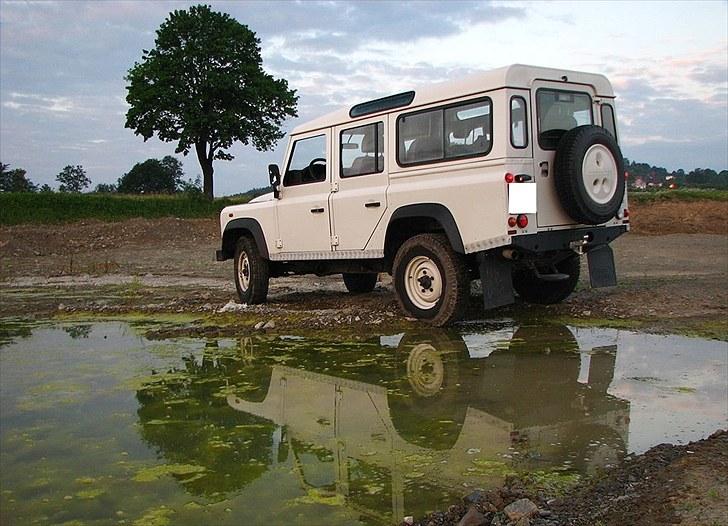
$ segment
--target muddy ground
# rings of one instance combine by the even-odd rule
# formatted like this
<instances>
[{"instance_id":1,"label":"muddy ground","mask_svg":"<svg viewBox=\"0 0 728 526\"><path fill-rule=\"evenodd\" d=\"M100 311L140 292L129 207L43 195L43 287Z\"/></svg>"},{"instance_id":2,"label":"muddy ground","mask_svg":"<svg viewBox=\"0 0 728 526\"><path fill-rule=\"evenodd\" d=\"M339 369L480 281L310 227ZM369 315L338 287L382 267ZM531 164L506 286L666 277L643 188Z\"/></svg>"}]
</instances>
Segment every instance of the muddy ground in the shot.
<instances>
[{"instance_id":1,"label":"muddy ground","mask_svg":"<svg viewBox=\"0 0 728 526\"><path fill-rule=\"evenodd\" d=\"M363 330L413 324L400 313L388 275L383 275L373 295L348 296L340 277L292 277L272 280L268 304L219 314L225 305L235 298L231 261L220 263L212 261L219 237L216 220L184 220L169 218L155 220L138 219L115 223L92 221L62 225L25 225L0 228L0 317L16 316L46 318L52 315L81 313L175 315L179 318L197 318L194 330L198 333L237 332L272 319L280 330L330 329ZM619 287L595 290L588 288L585 268L577 292L561 305L543 307L519 304L489 312L487 317L525 317L698 335L728 340L728 288L725 284L728 273L728 203L703 201L676 203L659 203L632 207L633 231L614 242L619 281ZM482 320L485 316L475 290L467 318Z\"/></svg>"},{"instance_id":2,"label":"muddy ground","mask_svg":"<svg viewBox=\"0 0 728 526\"><path fill-rule=\"evenodd\" d=\"M166 219L107 223L92 221L63 225L26 225L0 228L0 318L140 317L167 322L158 335L224 335L252 331L259 322L274 321L274 331L300 333L328 331L338 339L351 332L399 330L418 323L403 316L394 297L390 278L384 276L374 293L360 296L347 295L340 277L295 277L272 280L268 304L244 308L227 303L236 298L232 278L232 262L216 263L212 258L219 242L217 221ZM616 288L593 290L587 286L585 268L577 291L561 305L541 307L521 303L484 314L475 290L467 317L472 320L502 317L630 328L657 332L689 334L728 341L728 203L705 201L631 206L632 232L613 243L620 283ZM728 497L726 433L699 444L688 446L661 446L594 480L557 501L547 502L547 495L514 485L503 489L505 497L531 496L546 514L530 521L535 524L728 524L725 503ZM422 524L456 524L467 508L457 503L450 510L428 518ZM484 507L483 524L506 524L502 516Z\"/></svg>"}]
</instances>

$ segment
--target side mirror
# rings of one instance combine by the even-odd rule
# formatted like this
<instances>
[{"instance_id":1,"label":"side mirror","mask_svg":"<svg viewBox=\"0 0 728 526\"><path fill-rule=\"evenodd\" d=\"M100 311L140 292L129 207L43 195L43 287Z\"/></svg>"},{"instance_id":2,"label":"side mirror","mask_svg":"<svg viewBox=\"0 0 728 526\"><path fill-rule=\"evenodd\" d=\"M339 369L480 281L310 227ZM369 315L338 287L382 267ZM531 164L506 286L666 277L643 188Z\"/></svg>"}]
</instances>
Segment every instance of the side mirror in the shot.
<instances>
[{"instance_id":1,"label":"side mirror","mask_svg":"<svg viewBox=\"0 0 728 526\"><path fill-rule=\"evenodd\" d=\"M277 164L269 164L268 169L270 184L273 190L274 198L279 200L280 194L280 190L279 190L281 178L279 168Z\"/></svg>"}]
</instances>

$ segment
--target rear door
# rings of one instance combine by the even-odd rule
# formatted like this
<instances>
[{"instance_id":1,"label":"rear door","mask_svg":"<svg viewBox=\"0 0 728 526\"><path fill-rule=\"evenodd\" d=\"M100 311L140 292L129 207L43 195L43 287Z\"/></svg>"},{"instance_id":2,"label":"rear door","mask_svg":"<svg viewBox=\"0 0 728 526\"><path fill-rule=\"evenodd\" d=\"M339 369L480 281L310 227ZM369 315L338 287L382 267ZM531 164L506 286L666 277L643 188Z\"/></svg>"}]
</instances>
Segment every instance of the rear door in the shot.
<instances>
[{"instance_id":1,"label":"rear door","mask_svg":"<svg viewBox=\"0 0 728 526\"><path fill-rule=\"evenodd\" d=\"M534 165L537 183L538 228L572 225L576 223L564 211L558 196L554 182L554 161L556 149L561 136L567 131L580 125L595 124L594 106L595 92L591 86L571 84L561 82L535 81L531 92L532 102Z\"/></svg>"},{"instance_id":2,"label":"rear door","mask_svg":"<svg viewBox=\"0 0 728 526\"><path fill-rule=\"evenodd\" d=\"M387 116L381 116L334 128L334 169L335 175L333 192L331 196L332 220L332 229L334 234L335 250L364 250L376 227L383 216L387 207L386 193L388 182L388 169L384 152L387 139Z\"/></svg>"}]
</instances>

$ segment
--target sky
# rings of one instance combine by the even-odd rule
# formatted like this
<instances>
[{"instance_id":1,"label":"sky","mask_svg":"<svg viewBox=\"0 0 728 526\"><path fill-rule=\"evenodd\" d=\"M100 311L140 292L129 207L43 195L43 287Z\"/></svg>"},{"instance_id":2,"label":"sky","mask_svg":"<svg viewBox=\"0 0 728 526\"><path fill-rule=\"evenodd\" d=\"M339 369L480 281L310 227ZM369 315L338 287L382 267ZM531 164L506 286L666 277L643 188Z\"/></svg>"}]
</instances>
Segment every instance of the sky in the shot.
<instances>
[{"instance_id":1,"label":"sky","mask_svg":"<svg viewBox=\"0 0 728 526\"><path fill-rule=\"evenodd\" d=\"M256 32L261 41L264 70L287 81L299 94L298 118L286 121L284 130L338 108L423 85L516 63L605 73L615 87L621 147L626 158L675 170L701 168L728 169L728 2L595 2L388 2L288 1L276 2L208 2L215 10L226 12ZM143 139L124 127L127 108L125 75L146 49L154 48L155 31L173 9L185 9L195 3L170 1L58 1L0 0L0 162L26 169L32 182L57 187L55 178L65 165L83 165L94 184L115 182L137 162L174 154L175 144ZM215 195L229 195L267 184L267 163L281 163L287 137L273 151L263 152L237 144L230 151L236 159L215 162ZM201 172L194 153L181 158L187 176L193 178Z\"/></svg>"}]
</instances>

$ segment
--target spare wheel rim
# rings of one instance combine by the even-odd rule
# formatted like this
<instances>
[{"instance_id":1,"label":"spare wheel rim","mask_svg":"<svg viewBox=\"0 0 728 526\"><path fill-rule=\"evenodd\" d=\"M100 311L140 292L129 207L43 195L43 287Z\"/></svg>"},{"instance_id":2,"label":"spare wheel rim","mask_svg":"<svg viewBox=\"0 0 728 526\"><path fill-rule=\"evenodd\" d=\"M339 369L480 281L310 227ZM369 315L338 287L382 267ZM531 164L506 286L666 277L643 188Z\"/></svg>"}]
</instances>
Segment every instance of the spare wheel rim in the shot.
<instances>
[{"instance_id":1,"label":"spare wheel rim","mask_svg":"<svg viewBox=\"0 0 728 526\"><path fill-rule=\"evenodd\" d=\"M594 202L601 205L608 203L614 196L617 189L619 175L616 161L611 151L606 146L599 144L594 144L586 152L582 164L582 172L583 184L586 192L590 199Z\"/></svg>"},{"instance_id":2,"label":"spare wheel rim","mask_svg":"<svg viewBox=\"0 0 728 526\"><path fill-rule=\"evenodd\" d=\"M443 280L439 269L436 263L428 257L424 256L416 256L410 260L405 269L405 289L408 297L413 304L418 308L424 310L429 310L436 306L442 294Z\"/></svg>"},{"instance_id":3,"label":"spare wheel rim","mask_svg":"<svg viewBox=\"0 0 728 526\"><path fill-rule=\"evenodd\" d=\"M250 262L247 254L244 250L240 255L239 259L238 270L238 279L240 286L243 291L247 291L249 287L250 283Z\"/></svg>"}]
</instances>

